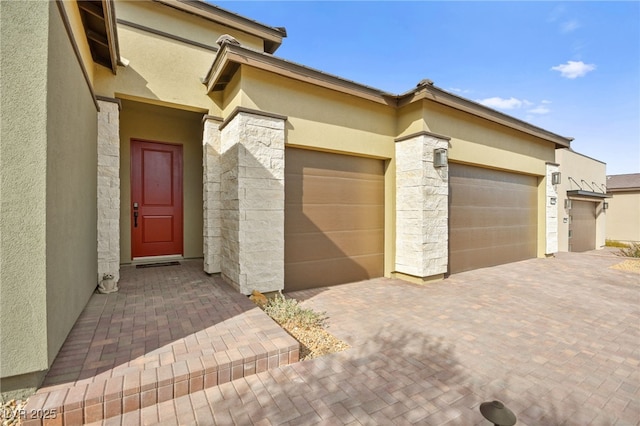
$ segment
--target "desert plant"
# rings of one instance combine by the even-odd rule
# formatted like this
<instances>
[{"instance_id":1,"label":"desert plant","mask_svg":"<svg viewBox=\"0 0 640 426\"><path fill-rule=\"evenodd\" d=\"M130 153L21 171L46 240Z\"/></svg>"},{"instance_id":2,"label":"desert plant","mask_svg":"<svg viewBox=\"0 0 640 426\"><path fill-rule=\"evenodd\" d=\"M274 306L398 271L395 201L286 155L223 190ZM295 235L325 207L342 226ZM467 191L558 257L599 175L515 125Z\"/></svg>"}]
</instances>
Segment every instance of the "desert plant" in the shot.
<instances>
[{"instance_id":1,"label":"desert plant","mask_svg":"<svg viewBox=\"0 0 640 426\"><path fill-rule=\"evenodd\" d=\"M611 240L607 239L605 242L605 246L607 247L624 248L628 248L629 246L628 244L615 240Z\"/></svg>"},{"instance_id":2,"label":"desert plant","mask_svg":"<svg viewBox=\"0 0 640 426\"><path fill-rule=\"evenodd\" d=\"M305 328L307 329L315 327L323 327L326 319L326 315L315 311L311 309L300 306L297 300L289 298L285 298L282 294L278 294L269 300L264 309L267 314L277 322L284 326Z\"/></svg>"},{"instance_id":3,"label":"desert plant","mask_svg":"<svg viewBox=\"0 0 640 426\"><path fill-rule=\"evenodd\" d=\"M640 258L640 243L632 243L625 248L621 248L620 251L620 255L625 257Z\"/></svg>"}]
</instances>

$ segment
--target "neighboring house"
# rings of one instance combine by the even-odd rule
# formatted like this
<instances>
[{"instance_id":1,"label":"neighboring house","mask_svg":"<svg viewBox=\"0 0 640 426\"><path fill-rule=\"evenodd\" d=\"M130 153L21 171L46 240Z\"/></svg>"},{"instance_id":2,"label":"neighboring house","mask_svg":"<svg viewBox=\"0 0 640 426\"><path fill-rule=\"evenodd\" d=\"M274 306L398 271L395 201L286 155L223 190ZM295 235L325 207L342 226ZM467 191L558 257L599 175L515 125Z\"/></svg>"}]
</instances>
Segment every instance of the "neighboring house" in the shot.
<instances>
[{"instance_id":1,"label":"neighboring house","mask_svg":"<svg viewBox=\"0 0 640 426\"><path fill-rule=\"evenodd\" d=\"M578 153L568 148L556 150L556 161L559 165L560 183L556 185L557 195L558 225L558 251L580 252L602 248L605 244L605 231L608 222L605 204L610 197L607 193L606 182L606 164L602 162Z\"/></svg>"},{"instance_id":2,"label":"neighboring house","mask_svg":"<svg viewBox=\"0 0 640 426\"><path fill-rule=\"evenodd\" d=\"M613 175L607 176L607 192L612 198L608 200L609 206L607 213L607 239L612 240L626 242L640 242L640 173L631 174Z\"/></svg>"},{"instance_id":3,"label":"neighboring house","mask_svg":"<svg viewBox=\"0 0 640 426\"><path fill-rule=\"evenodd\" d=\"M557 211L551 203L556 191L549 178L556 169L556 148L568 148L571 140L442 90L428 80L397 96L272 56L287 35L283 28L264 25L202 2L170 0L124 2L107 0L42 2L0 2L2 86L1 344L0 377L3 392L38 386L99 281L118 282L120 265L170 259L203 258L206 273L218 273L239 292L291 290L349 282L380 276L397 277L420 283L443 278L447 274L547 255L558 251Z\"/></svg>"}]
</instances>

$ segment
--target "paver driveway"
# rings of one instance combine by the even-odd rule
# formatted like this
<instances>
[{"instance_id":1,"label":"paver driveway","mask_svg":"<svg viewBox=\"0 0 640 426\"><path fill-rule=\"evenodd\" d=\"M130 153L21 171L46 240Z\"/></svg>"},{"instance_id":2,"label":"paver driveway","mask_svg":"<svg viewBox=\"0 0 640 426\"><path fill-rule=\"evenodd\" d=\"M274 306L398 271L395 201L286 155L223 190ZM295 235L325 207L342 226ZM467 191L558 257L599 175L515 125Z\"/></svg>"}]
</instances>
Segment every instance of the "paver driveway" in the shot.
<instances>
[{"instance_id":1,"label":"paver driveway","mask_svg":"<svg viewBox=\"0 0 640 426\"><path fill-rule=\"evenodd\" d=\"M353 346L343 353L282 367L106 420L105 424L297 424L446 424L461 425L488 424L477 410L482 401L500 399L518 415L518 425L579 425L640 424L640 274L608 268L622 259L611 256L567 253L551 259L536 259L454 275L441 282L419 286L397 280L381 279L291 294L306 305L327 312L330 318L330 331Z\"/></svg>"}]
</instances>

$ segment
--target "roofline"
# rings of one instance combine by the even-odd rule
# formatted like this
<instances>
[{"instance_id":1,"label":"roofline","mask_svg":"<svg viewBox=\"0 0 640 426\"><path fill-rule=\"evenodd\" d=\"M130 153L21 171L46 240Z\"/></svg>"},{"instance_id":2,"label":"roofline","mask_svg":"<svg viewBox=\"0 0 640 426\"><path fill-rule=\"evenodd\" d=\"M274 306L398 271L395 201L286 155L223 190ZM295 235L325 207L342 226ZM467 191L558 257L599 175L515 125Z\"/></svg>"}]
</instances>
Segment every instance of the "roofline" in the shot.
<instances>
[{"instance_id":1,"label":"roofline","mask_svg":"<svg viewBox=\"0 0 640 426\"><path fill-rule=\"evenodd\" d=\"M201 0L151 0L153 1L205 19L262 38L265 42L265 49L268 53L272 53L276 51L282 43L282 39L286 37L287 33L285 27L273 27L245 17L206 2Z\"/></svg>"},{"instance_id":2,"label":"roofline","mask_svg":"<svg viewBox=\"0 0 640 426\"><path fill-rule=\"evenodd\" d=\"M598 162L604 165L608 164L607 163L597 159L578 152L574 150L570 147L566 147L568 148L563 148L561 149L566 149L567 151L585 158Z\"/></svg>"},{"instance_id":3,"label":"roofline","mask_svg":"<svg viewBox=\"0 0 640 426\"><path fill-rule=\"evenodd\" d=\"M220 50L206 76L203 80L208 92L222 90L229 81L219 81L222 76L230 77L236 71L239 65L246 65L272 72L283 76L327 88L389 106L397 108L422 99L439 103L553 143L559 148L569 148L573 138L561 136L480 104L453 94L430 84L422 84L410 91L400 95L396 95L324 72L239 45L227 43L223 43Z\"/></svg>"},{"instance_id":4,"label":"roofline","mask_svg":"<svg viewBox=\"0 0 640 426\"><path fill-rule=\"evenodd\" d=\"M570 148L570 144L575 138L559 135L488 107L481 104L451 93L428 82L424 84L420 84L414 89L398 96L399 102L399 106L405 105L420 99L424 99L445 105L490 121L503 125L546 140L555 143L557 148Z\"/></svg>"},{"instance_id":5,"label":"roofline","mask_svg":"<svg viewBox=\"0 0 640 426\"><path fill-rule=\"evenodd\" d=\"M617 187L611 188L607 187L607 193L627 192L633 192L640 191L640 186L635 186L633 187Z\"/></svg>"},{"instance_id":6,"label":"roofline","mask_svg":"<svg viewBox=\"0 0 640 426\"><path fill-rule=\"evenodd\" d=\"M228 81L217 84L220 77L229 69L237 68L237 64L246 65L272 72L290 78L338 91L378 103L396 107L396 102L393 95L371 87L348 80L314 69L261 52L243 46L224 42L218 54L203 81L207 88L208 92L223 90Z\"/></svg>"}]
</instances>

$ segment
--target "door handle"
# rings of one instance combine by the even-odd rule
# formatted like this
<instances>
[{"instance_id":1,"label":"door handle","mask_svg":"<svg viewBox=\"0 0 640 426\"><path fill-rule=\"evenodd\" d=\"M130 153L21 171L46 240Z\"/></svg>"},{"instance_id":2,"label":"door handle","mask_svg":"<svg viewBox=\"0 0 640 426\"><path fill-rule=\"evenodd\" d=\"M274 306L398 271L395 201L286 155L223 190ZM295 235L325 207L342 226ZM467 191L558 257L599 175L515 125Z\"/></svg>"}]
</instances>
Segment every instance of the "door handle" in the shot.
<instances>
[{"instance_id":1,"label":"door handle","mask_svg":"<svg viewBox=\"0 0 640 426\"><path fill-rule=\"evenodd\" d=\"M136 227L137 229L138 223L138 212L136 212L138 211L134 212L134 227Z\"/></svg>"}]
</instances>

